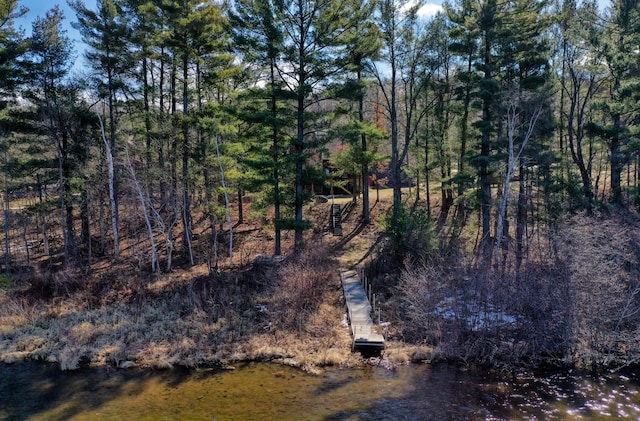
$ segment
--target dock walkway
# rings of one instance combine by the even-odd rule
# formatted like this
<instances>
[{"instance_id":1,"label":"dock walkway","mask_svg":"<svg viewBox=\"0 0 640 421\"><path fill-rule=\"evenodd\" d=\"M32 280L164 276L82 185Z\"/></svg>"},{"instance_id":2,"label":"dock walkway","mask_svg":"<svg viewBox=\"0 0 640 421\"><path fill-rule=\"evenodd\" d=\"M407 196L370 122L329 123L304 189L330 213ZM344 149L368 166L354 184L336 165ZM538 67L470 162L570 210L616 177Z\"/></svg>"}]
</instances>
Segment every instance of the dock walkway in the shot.
<instances>
[{"instance_id":1,"label":"dock walkway","mask_svg":"<svg viewBox=\"0 0 640 421\"><path fill-rule=\"evenodd\" d=\"M373 322L371 318L371 312L372 308L358 275L354 270L340 270L343 289L346 302L349 320L353 337L353 343L352 347L353 351L374 352L378 352L385 348L385 340L382 335L373 331Z\"/></svg>"}]
</instances>

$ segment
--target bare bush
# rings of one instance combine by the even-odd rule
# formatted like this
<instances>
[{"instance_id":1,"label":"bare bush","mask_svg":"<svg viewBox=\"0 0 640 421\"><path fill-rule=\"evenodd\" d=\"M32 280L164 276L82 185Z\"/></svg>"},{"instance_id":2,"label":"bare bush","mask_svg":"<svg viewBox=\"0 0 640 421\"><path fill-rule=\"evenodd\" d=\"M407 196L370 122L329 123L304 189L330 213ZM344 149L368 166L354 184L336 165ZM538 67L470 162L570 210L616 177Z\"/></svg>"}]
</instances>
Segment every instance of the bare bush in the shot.
<instances>
[{"instance_id":1,"label":"bare bush","mask_svg":"<svg viewBox=\"0 0 640 421\"><path fill-rule=\"evenodd\" d=\"M509 338L503 339L503 343L509 341L507 356L511 361L532 360L554 360L563 358L568 345L569 325L571 310L569 276L562 263L551 259L542 261L530 261L522 267L519 276L510 278L508 283L501 288L503 292L505 312L513 317L513 322L508 331Z\"/></svg>"},{"instance_id":2,"label":"bare bush","mask_svg":"<svg viewBox=\"0 0 640 421\"><path fill-rule=\"evenodd\" d=\"M287 261L280 267L276 269L273 278L272 293L269 304L269 310L273 318L272 322L279 328L287 330L295 330L302 332L309 317L317 310L323 296L331 284L336 285L337 274L329 259L326 249L320 247L307 250L295 258Z\"/></svg>"},{"instance_id":3,"label":"bare bush","mask_svg":"<svg viewBox=\"0 0 640 421\"><path fill-rule=\"evenodd\" d=\"M640 332L637 327L640 320L640 223L631 215L614 214L603 217L579 215L567 221L558 232L557 243L560 257L566 262L570 275L571 300L572 306L570 356L583 365L602 364L623 364L636 361L640 358Z\"/></svg>"},{"instance_id":4,"label":"bare bush","mask_svg":"<svg viewBox=\"0 0 640 421\"><path fill-rule=\"evenodd\" d=\"M464 269L464 265L425 264L418 266L410 266L401 273L399 286L405 311L404 317L407 324L405 328L408 340L420 343L425 343L438 348L440 354L447 358L459 358L462 354L461 348L462 334L469 319L469 308L464 302L465 289L464 284L470 285L468 277Z\"/></svg>"},{"instance_id":5,"label":"bare bush","mask_svg":"<svg viewBox=\"0 0 640 421\"><path fill-rule=\"evenodd\" d=\"M559 227L548 249L541 245L531 251L517 274L514 266L499 268L486 265L474 266L461 259L453 263L409 266L402 274L399 286L405 306L408 337L414 341L433 345L448 357L492 364L552 361L573 363L585 366L621 365L640 361L640 263L640 224L634 216L613 214L603 217L579 215L568 218Z\"/></svg>"},{"instance_id":6,"label":"bare bush","mask_svg":"<svg viewBox=\"0 0 640 421\"><path fill-rule=\"evenodd\" d=\"M405 304L411 339L430 344L446 357L485 364L519 363L543 355L547 357L557 355L565 343L566 311L566 300L552 267L529 266L517 285L516 278L491 269L481 270L461 261L450 265L411 267L404 271L401 277L400 288Z\"/></svg>"},{"instance_id":7,"label":"bare bush","mask_svg":"<svg viewBox=\"0 0 640 421\"><path fill-rule=\"evenodd\" d=\"M28 289L23 291L24 295L36 299L48 299L56 297L61 297L68 296L75 292L82 287L83 274L79 270L72 268L67 268L57 271L34 271L26 278L22 281L28 285Z\"/></svg>"}]
</instances>

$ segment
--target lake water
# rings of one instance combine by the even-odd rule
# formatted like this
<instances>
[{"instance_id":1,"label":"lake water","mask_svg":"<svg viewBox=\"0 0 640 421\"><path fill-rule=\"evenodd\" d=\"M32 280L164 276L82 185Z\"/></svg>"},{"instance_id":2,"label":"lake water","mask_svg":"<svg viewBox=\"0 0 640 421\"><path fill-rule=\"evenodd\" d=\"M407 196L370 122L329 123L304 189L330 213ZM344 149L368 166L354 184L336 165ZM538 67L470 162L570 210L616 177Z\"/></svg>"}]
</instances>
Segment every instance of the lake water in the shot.
<instances>
[{"instance_id":1,"label":"lake water","mask_svg":"<svg viewBox=\"0 0 640 421\"><path fill-rule=\"evenodd\" d=\"M328 368L319 375L312 375L290 367L267 363L250 363L237 365L235 370L222 371L211 369L188 370L178 369L159 371L142 370L86 369L62 373L56 365L21 363L11 365L0 365L0 419L21 420L256 420L492 420L640 419L640 376L632 371L621 374L598 375L565 371L556 371L531 375L492 375L462 370L452 365L414 365L398 367L392 370L371 366L355 369Z\"/></svg>"}]
</instances>

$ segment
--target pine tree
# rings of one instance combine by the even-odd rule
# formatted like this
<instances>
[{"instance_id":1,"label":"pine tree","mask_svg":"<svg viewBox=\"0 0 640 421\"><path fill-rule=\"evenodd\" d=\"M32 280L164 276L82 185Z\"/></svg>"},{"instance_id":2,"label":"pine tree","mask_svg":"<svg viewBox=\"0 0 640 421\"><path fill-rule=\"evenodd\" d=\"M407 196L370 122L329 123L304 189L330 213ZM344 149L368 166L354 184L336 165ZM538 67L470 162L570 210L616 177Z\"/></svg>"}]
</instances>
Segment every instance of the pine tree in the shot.
<instances>
[{"instance_id":1,"label":"pine tree","mask_svg":"<svg viewBox=\"0 0 640 421\"><path fill-rule=\"evenodd\" d=\"M485 256L491 252L491 225L493 198L491 186L498 163L499 138L502 130L503 98L516 87L526 90L536 89L546 81L547 64L550 54L543 35L550 22L542 12L546 6L546 1L520 1L503 3L492 0L485 0L481 2L460 2L457 9L448 9L453 25L451 34L457 41L454 45L454 52L464 59L466 70L460 74L466 84L462 94L464 116L470 111L469 105L473 98L477 98L480 106L480 117L472 125L479 131L479 152L471 161L477 169L479 187L478 196L481 218L481 241L480 248ZM462 133L465 144L467 130L463 122Z\"/></svg>"},{"instance_id":2,"label":"pine tree","mask_svg":"<svg viewBox=\"0 0 640 421\"><path fill-rule=\"evenodd\" d=\"M513 163L517 166L513 169L518 171L519 186L516 216L516 272L518 276L524 254L528 196L527 186L532 168L537 167L541 176L538 183L545 189L543 182L546 175L541 171L549 166L550 160L547 141L552 128L551 115L551 98L544 92L549 88L550 72L549 60L551 56L550 46L545 35L552 22L550 16L545 13L547 1L518 0L512 3L512 8L504 19L505 27L503 45L504 51L500 60L503 74L502 79L503 88L507 95L506 104L501 107L503 115L507 115L507 122L510 118L509 108L515 106L517 115L516 119L518 126L512 133L520 143L522 151L516 163L507 159L507 172ZM502 227L498 227L496 234L498 239L509 233L502 232ZM506 176L504 192L506 201L508 190L507 184L512 180ZM505 126L502 133L513 129ZM513 152L511 147L506 147L509 153ZM512 139L508 134L502 138ZM500 217L504 218L508 216L501 213Z\"/></svg>"},{"instance_id":3,"label":"pine tree","mask_svg":"<svg viewBox=\"0 0 640 421\"><path fill-rule=\"evenodd\" d=\"M159 101L159 110L161 114L168 112L171 118L167 120L161 115L160 123L168 126L173 133L167 140L170 186L167 218L172 219L179 215L182 225L182 234L184 254L190 263L194 263L192 240L192 204L194 192L193 178L196 171L192 167L195 151L204 140L197 132L197 115L202 106L201 92L207 77L211 83L210 88L213 92L219 88L209 76L205 76L204 72L214 73L216 54L226 47L225 23L221 6L211 3L203 4L193 0L185 1L152 1L143 5L144 17L154 24L157 28L154 39L160 60ZM170 105L166 107L165 90L165 72L168 72L168 101ZM161 171L165 161L164 149L159 154Z\"/></svg>"},{"instance_id":4,"label":"pine tree","mask_svg":"<svg viewBox=\"0 0 640 421\"><path fill-rule=\"evenodd\" d=\"M94 81L99 97L107 101L110 161L116 168L120 167L118 160L118 123L117 94L125 88L125 77L132 67L130 43L130 31L121 5L112 0L97 0L97 11L93 11L87 8L82 1L77 0L69 4L76 13L78 21L74 26L79 30L85 43L89 48L86 54L87 60L96 72L94 77ZM110 181L113 190L112 207L112 229L114 245L114 259L118 261L120 252L119 225L119 188L118 177Z\"/></svg>"},{"instance_id":5,"label":"pine tree","mask_svg":"<svg viewBox=\"0 0 640 421\"><path fill-rule=\"evenodd\" d=\"M466 165L469 160L468 156L470 140L475 136L470 125L472 110L472 103L477 97L476 87L480 77L473 67L479 53L478 32L478 26L474 21L479 3L466 0L458 3L455 7L449 4L445 4L445 11L451 23L449 34L451 41L449 48L453 55L459 57L460 64L455 71L455 79L457 83L454 91L456 99L461 102L461 112L458 119L459 125L459 148L457 173L454 180L457 185L457 194L460 199L465 192L472 175L467 173ZM458 211L462 217L463 206Z\"/></svg>"},{"instance_id":6,"label":"pine tree","mask_svg":"<svg viewBox=\"0 0 640 421\"><path fill-rule=\"evenodd\" d=\"M0 90L5 100L14 96L16 91L16 86L20 82L22 74L21 66L19 66L19 59L25 52L25 46L24 41L13 25L15 20L27 13L26 7L18 7L18 0L0 0ZM3 100L3 109L6 104Z\"/></svg>"},{"instance_id":7,"label":"pine tree","mask_svg":"<svg viewBox=\"0 0 640 421\"><path fill-rule=\"evenodd\" d=\"M246 161L261 173L262 182L257 184L271 184L272 190L271 199L267 201L272 203L274 208L274 255L280 255L282 251L281 247L282 215L281 205L283 201L281 191L285 156L284 125L284 112L280 104L286 97L283 93L284 85L277 72L277 65L283 53L283 34L278 26L275 5L270 0L242 0L236 2L230 18L234 32L235 44L248 66L259 66L255 78L267 81L263 90L256 86L251 87L244 96L245 104L241 109L241 118L249 123L250 127L245 131L248 141L253 138L249 150L256 153ZM263 141L271 144L269 152L260 146ZM260 169L265 167L271 170L265 174ZM266 163L259 155L269 156ZM261 130L261 126L269 128L267 132ZM256 105L262 103L262 107Z\"/></svg>"},{"instance_id":8,"label":"pine tree","mask_svg":"<svg viewBox=\"0 0 640 421\"><path fill-rule=\"evenodd\" d=\"M492 163L492 152L495 134L495 102L500 90L498 57L503 28L502 21L505 5L494 0L484 0L479 2L461 1L456 8L448 10L448 14L453 18L452 38L459 40L454 46L454 52L462 56L467 64L467 70L461 75L467 84L463 98L464 114L468 114L471 97L478 98L481 110L480 119L472 123L479 133L479 153L470 160L476 168L478 179L478 201L481 217L481 238L480 247L484 254L489 254L491 241L491 219L492 197L491 187ZM466 154L467 127L463 120L461 129Z\"/></svg>"},{"instance_id":9,"label":"pine tree","mask_svg":"<svg viewBox=\"0 0 640 421\"><path fill-rule=\"evenodd\" d=\"M639 112L637 100L640 89L640 82L638 74L639 64L636 57L640 40L640 3L635 0L615 0L610 11L611 15L605 29L605 36L601 44L597 45L605 61L608 72L609 92L609 99L603 106L610 120L610 125L593 125L592 129L608 141L609 146L611 170L610 199L611 203L618 205L623 205L622 186L622 172L625 165L628 161L628 146L634 136L634 125Z\"/></svg>"},{"instance_id":10,"label":"pine tree","mask_svg":"<svg viewBox=\"0 0 640 421\"><path fill-rule=\"evenodd\" d=\"M70 156L74 141L79 141L76 136L74 120L78 117L77 107L82 88L68 80L68 73L71 66L72 45L61 25L65 16L58 7L54 7L42 18L37 18L33 25L29 52L28 77L31 85L24 91L24 96L33 103L42 119L38 122L44 135L50 139L55 148L58 161L58 169L60 192L61 225L63 234L65 263L69 263L76 251L74 236L72 197L70 184L74 162Z\"/></svg>"},{"instance_id":11,"label":"pine tree","mask_svg":"<svg viewBox=\"0 0 640 421\"><path fill-rule=\"evenodd\" d=\"M317 107L324 92L324 86L330 77L342 69L342 63L336 61L335 48L343 29L339 27L344 11L344 3L333 0L295 0L289 3L281 1L277 2L277 23L282 26L284 36L283 40L284 52L282 59L278 64L278 71L281 75L294 104L296 127L294 142L292 148L295 164L294 220L292 226L294 230L294 247L296 252L301 250L303 245L303 233L309 224L303 218L303 206L305 202L305 176L309 152L316 147L320 138L311 134L318 131L318 127L313 127L314 119L313 107Z\"/></svg>"},{"instance_id":12,"label":"pine tree","mask_svg":"<svg viewBox=\"0 0 640 421\"><path fill-rule=\"evenodd\" d=\"M0 93L3 99L0 103L0 133L4 158L4 201L3 205L4 213L4 268L7 272L10 267L9 212L8 177L7 163L8 159L8 146L7 139L9 135L11 122L6 116L6 111L9 102L15 99L16 86L19 82L22 75L18 63L20 57L24 52L25 45L21 36L13 26L14 20L26 14L27 10L23 7L18 8L18 0L0 0Z\"/></svg>"},{"instance_id":13,"label":"pine tree","mask_svg":"<svg viewBox=\"0 0 640 421\"><path fill-rule=\"evenodd\" d=\"M344 56L347 71L355 74L355 80L348 80L344 87L343 92L347 93L347 98L357 103L357 120L362 130L359 136L359 145L360 151L353 150L351 155L358 158L357 162L362 167L353 173L359 173L362 181L362 217L364 225L370 223L369 194L369 173L375 154L372 142L377 139L368 139L366 131L368 130L365 117L365 95L368 84L366 78L369 61L379 58L379 53L381 46L379 39L380 34L373 20L376 2L368 0L354 0L345 3L345 25L346 29L341 38L344 50L340 53ZM351 149L356 145L351 143Z\"/></svg>"}]
</instances>

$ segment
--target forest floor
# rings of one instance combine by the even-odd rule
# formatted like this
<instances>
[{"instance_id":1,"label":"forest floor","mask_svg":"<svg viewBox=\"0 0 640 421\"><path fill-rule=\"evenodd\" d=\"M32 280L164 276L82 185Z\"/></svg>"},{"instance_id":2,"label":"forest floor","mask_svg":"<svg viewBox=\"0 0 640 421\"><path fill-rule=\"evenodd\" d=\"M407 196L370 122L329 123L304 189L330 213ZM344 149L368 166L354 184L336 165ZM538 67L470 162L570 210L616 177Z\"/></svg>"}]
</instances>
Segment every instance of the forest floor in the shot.
<instances>
[{"instance_id":1,"label":"forest floor","mask_svg":"<svg viewBox=\"0 0 640 421\"><path fill-rule=\"evenodd\" d=\"M116 264L108 259L97 260L89 266L52 272L34 266L31 271L11 279L0 279L0 361L7 363L25 360L36 360L58 363L62 369L97 366L168 368L174 366L227 366L237 361L260 360L278 361L313 372L326 365L351 366L363 364L367 360L351 352L351 339L340 287L339 267L356 267L375 256L378 250L381 232L379 221L391 205L391 190L371 191L371 224L361 224L361 201L353 205L350 198L333 199L345 208L342 236L334 236L329 229L329 214L332 201L316 201L305 208L305 217L313 221L315 229L308 231L306 239L308 252L296 258L288 257L281 263L273 265L254 263L260 254L268 254L272 233L259 220L246 222L235 228L236 262L233 269L221 265L218 271L210 272L205 261L194 266L178 265L170 272L152 276L135 264L133 246L128 251L130 257ZM391 341L377 362L391 365L432 359L433 353L429 347L406 344L394 336L392 314L383 315ZM283 250L291 250L293 233L283 236Z\"/></svg>"}]
</instances>

